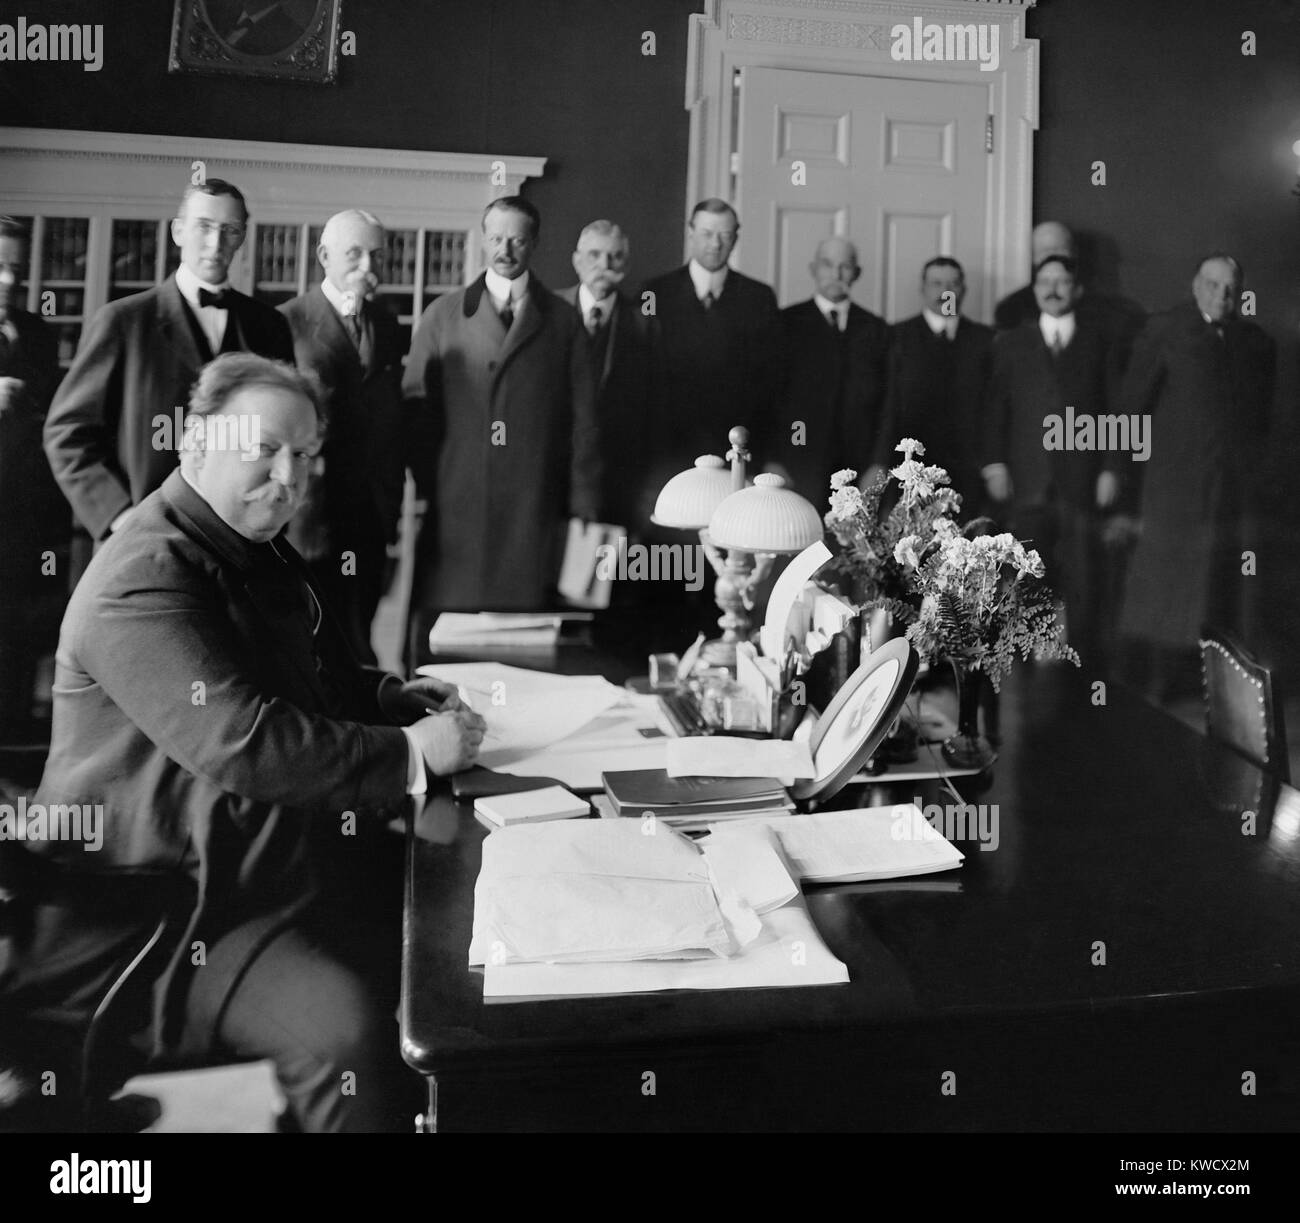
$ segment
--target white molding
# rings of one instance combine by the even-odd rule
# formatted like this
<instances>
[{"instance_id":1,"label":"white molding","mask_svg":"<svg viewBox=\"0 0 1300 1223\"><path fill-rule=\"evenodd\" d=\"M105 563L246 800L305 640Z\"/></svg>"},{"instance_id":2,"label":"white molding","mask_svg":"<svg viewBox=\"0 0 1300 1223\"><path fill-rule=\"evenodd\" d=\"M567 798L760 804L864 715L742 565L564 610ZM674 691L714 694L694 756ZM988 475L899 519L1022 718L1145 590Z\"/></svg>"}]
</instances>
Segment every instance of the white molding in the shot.
<instances>
[{"instance_id":1,"label":"white molding","mask_svg":"<svg viewBox=\"0 0 1300 1223\"><path fill-rule=\"evenodd\" d=\"M1032 221L1033 135L1039 124L1039 60L1037 40L1024 37L1025 14L1037 0L702 0L702 11L689 16L685 105L690 114L690 146L684 210L708 195L729 196L734 71L747 66L787 68L861 75L917 78L917 66L892 60L887 30L907 18L995 21L1002 30L1000 63L996 72L983 72L974 64L925 65L926 75L937 81L987 85L994 122L994 151L990 156L990 187L983 302L968 303L975 316L991 317L993 303L1029 278L1028 236ZM737 251L737 265L743 268L744 244Z\"/></svg>"}]
</instances>

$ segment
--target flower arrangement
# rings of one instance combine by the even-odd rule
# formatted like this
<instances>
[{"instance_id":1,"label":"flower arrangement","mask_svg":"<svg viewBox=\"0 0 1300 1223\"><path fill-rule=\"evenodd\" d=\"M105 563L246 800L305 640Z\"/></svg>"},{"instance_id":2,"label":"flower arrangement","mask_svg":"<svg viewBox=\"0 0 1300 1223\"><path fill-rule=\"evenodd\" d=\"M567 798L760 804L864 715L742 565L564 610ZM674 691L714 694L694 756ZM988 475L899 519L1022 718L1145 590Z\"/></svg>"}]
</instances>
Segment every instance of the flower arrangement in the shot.
<instances>
[{"instance_id":1,"label":"flower arrangement","mask_svg":"<svg viewBox=\"0 0 1300 1223\"><path fill-rule=\"evenodd\" d=\"M923 465L914 457L925 453L922 443L905 437L897 448L905 459L889 473L902 485L898 502L882 520L878 508L887 481L877 479L864 493L851 486L855 472L839 472L832 479L831 508L824 521L842 546L841 569L853 576L856 592L866 592L861 611L885 606L907 626L906 636L924 659L949 659L963 672L983 672L996 690L1018 656L1068 660L1079 666L1078 654L1062 641L1053 592L1043 580L1044 566L1039 554L1008 534L980 533L989 520L976 520L964 533L953 518L961 504L943 468Z\"/></svg>"},{"instance_id":2,"label":"flower arrangement","mask_svg":"<svg viewBox=\"0 0 1300 1223\"><path fill-rule=\"evenodd\" d=\"M942 467L921 465L912 455L924 455L924 447L913 439L904 439L897 449L905 453L904 461L889 473L901 483L900 497L886 514L881 515L881 505L890 480L881 474L862 491L854 483L858 473L850 468L835 473L831 479L830 509L823 521L841 546L836 566L846 593L863 612L884 608L903 624L914 620L920 609L920 600L908 574L917 567L918 559L911 551L899 557L898 546L906 539L930 539L939 524L947 521L955 529L954 518L961 506L961 496L951 489L949 475Z\"/></svg>"}]
</instances>

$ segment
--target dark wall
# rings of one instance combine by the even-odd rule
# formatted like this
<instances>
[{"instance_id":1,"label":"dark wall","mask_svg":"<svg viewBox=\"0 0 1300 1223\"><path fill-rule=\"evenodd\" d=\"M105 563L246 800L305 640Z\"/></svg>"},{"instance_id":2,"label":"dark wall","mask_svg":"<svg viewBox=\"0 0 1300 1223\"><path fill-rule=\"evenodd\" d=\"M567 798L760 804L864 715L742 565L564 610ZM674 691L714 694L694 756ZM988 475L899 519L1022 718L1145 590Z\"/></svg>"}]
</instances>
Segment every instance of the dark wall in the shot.
<instances>
[{"instance_id":1,"label":"dark wall","mask_svg":"<svg viewBox=\"0 0 1300 1223\"><path fill-rule=\"evenodd\" d=\"M553 288L574 280L568 256L581 226L599 215L619 220L633 238L633 277L652 274L681 261L688 118L683 106L688 15L701 7L695 0L640 0L634 5L600 0L343 0L343 28L356 32L356 56L342 58L339 83L328 87L167 73L173 0L137 0L109 5L100 0L58 0L0 5L0 21L12 22L20 12L32 22L103 23L106 65L96 74L68 64L5 64L0 67L0 123L26 126L112 130L185 136L547 156L546 177L524 188L543 214L543 241L536 267ZM656 56L641 55L643 30L656 33Z\"/></svg>"},{"instance_id":2,"label":"dark wall","mask_svg":"<svg viewBox=\"0 0 1300 1223\"><path fill-rule=\"evenodd\" d=\"M1300 680L1300 554L1294 545L1300 517L1294 490L1300 458L1300 344L1300 199L1292 194L1300 164L1290 146L1300 138L1300 4L1295 0L1183 0L1136 4L1128 0L1042 0L1029 17L1029 34L1041 41L1041 106L1035 170L1035 219L1060 219L1082 234L1101 286L1130 295L1149 309L1161 309L1188 295L1198 256L1215 249L1226 250L1243 262L1247 288L1257 293L1257 320L1278 342L1278 383L1272 446L1259 459L1257 543L1260 587L1251 641ZM1106 162L1107 186L1090 186L1093 161ZM1244 31L1256 34L1256 55L1242 56Z\"/></svg>"}]
</instances>

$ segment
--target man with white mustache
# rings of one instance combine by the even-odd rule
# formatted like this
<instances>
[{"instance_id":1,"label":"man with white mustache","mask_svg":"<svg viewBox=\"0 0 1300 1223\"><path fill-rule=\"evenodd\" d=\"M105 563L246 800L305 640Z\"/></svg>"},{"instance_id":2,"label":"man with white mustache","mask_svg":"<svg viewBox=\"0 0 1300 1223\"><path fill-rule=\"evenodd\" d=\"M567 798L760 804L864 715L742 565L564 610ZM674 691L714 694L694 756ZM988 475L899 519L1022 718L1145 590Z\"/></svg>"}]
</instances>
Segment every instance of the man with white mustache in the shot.
<instances>
[{"instance_id":1,"label":"man with white mustache","mask_svg":"<svg viewBox=\"0 0 1300 1223\"><path fill-rule=\"evenodd\" d=\"M141 955L113 1002L114 1030L156 1065L239 1057L271 1058L298 1125L309 1132L408 1128L421 1093L398 1055L400 858L383 852L386 823L429 779L468 767L477 755L485 724L447 684L423 679L410 683L358 665L283 529L299 506L325 423L315 386L292 366L234 353L207 365L192 395L181 464L97 553L73 595L59 638L51 752L35 801L103 803L103 844L93 856L70 842L28 843L62 881L54 897L38 906L0 990L8 1006L84 1024L130 957ZM354 1075L355 1094L339 1090L345 1074ZM212 429L222 414L240 428Z\"/></svg>"},{"instance_id":2,"label":"man with white mustache","mask_svg":"<svg viewBox=\"0 0 1300 1223\"><path fill-rule=\"evenodd\" d=\"M328 218L316 252L324 276L316 286L278 308L290 324L297 367L314 373L322 385L330 424L319 462L310 476L303 510L290 522L289 539L307 561L360 661L372 665L377 661L370 640L371 625L384 588L388 544L396 541L403 494L405 448L401 436L403 346L397 319L375 295L383 275L386 233L375 215L352 208Z\"/></svg>"}]
</instances>

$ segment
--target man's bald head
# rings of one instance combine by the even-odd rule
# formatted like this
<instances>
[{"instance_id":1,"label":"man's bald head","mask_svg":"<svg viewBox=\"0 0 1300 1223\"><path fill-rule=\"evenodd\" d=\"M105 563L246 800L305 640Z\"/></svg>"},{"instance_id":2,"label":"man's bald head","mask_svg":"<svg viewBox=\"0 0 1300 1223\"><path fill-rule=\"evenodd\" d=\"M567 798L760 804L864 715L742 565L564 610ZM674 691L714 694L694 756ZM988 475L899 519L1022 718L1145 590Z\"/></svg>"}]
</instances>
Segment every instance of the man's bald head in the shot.
<instances>
[{"instance_id":1,"label":"man's bald head","mask_svg":"<svg viewBox=\"0 0 1300 1223\"><path fill-rule=\"evenodd\" d=\"M1031 233L1031 264L1035 269L1048 257L1054 255L1074 258L1075 254L1074 238L1069 228L1060 222L1046 221L1036 226Z\"/></svg>"},{"instance_id":2,"label":"man's bald head","mask_svg":"<svg viewBox=\"0 0 1300 1223\"><path fill-rule=\"evenodd\" d=\"M852 286L861 274L856 245L848 239L838 236L824 238L817 246L810 268L817 292L829 301L838 302L849 298Z\"/></svg>"},{"instance_id":3,"label":"man's bald head","mask_svg":"<svg viewBox=\"0 0 1300 1223\"><path fill-rule=\"evenodd\" d=\"M358 209L349 209L331 216L324 226L317 251L318 259L328 281L343 294L351 293L363 298L373 295L382 277L385 248L385 233L382 225L372 213Z\"/></svg>"}]
</instances>

